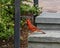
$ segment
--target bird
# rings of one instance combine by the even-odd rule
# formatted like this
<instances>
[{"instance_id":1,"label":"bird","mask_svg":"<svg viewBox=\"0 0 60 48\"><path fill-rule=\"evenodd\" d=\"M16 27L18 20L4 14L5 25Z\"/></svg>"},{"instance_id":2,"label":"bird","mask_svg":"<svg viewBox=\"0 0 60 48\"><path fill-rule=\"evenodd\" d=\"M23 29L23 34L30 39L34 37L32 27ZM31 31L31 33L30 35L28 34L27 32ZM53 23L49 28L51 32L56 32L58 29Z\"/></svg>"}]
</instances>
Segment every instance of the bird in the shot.
<instances>
[{"instance_id":1,"label":"bird","mask_svg":"<svg viewBox=\"0 0 60 48\"><path fill-rule=\"evenodd\" d=\"M42 32L40 33L45 34L45 32L44 32L40 29L33 25L30 19L27 19L26 21L28 28L31 32L31 33L36 32Z\"/></svg>"}]
</instances>

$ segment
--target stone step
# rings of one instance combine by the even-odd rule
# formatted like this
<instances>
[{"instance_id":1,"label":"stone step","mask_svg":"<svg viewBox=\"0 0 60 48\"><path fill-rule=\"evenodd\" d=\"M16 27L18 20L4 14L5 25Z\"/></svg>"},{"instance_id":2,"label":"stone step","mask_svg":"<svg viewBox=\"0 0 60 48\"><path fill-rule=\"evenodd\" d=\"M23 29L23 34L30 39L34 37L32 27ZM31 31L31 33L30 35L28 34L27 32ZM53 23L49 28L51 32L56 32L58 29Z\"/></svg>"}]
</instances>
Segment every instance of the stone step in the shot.
<instances>
[{"instance_id":1,"label":"stone step","mask_svg":"<svg viewBox=\"0 0 60 48\"><path fill-rule=\"evenodd\" d=\"M43 12L43 13L36 17L35 23L51 23L60 24L60 13L53 13Z\"/></svg>"},{"instance_id":2,"label":"stone step","mask_svg":"<svg viewBox=\"0 0 60 48\"><path fill-rule=\"evenodd\" d=\"M58 13L45 13L47 12L43 13L40 15L36 17L35 22L36 23L38 28L45 29L51 29L49 30L53 29L51 30L57 30L58 29L59 31L60 27L60 14Z\"/></svg>"},{"instance_id":3,"label":"stone step","mask_svg":"<svg viewBox=\"0 0 60 48\"><path fill-rule=\"evenodd\" d=\"M60 30L59 31L58 30L57 31L55 30L54 31L51 30L49 31L49 30L45 30L44 32L46 32L46 34L41 34L37 32L37 33L33 33L33 34L29 35L28 40L29 41L28 48L60 48ZM52 32L51 31L52 31Z\"/></svg>"},{"instance_id":4,"label":"stone step","mask_svg":"<svg viewBox=\"0 0 60 48\"><path fill-rule=\"evenodd\" d=\"M60 30L60 24L52 24L42 23L38 24L37 22L37 27L44 30Z\"/></svg>"},{"instance_id":5,"label":"stone step","mask_svg":"<svg viewBox=\"0 0 60 48\"><path fill-rule=\"evenodd\" d=\"M29 43L28 46L28 48L60 48L60 43Z\"/></svg>"},{"instance_id":6,"label":"stone step","mask_svg":"<svg viewBox=\"0 0 60 48\"><path fill-rule=\"evenodd\" d=\"M52 18L48 17L50 18L46 18L39 16L37 16L35 22L36 23L51 23L60 24L60 18Z\"/></svg>"},{"instance_id":7,"label":"stone step","mask_svg":"<svg viewBox=\"0 0 60 48\"><path fill-rule=\"evenodd\" d=\"M28 41L39 42L59 42L60 44L60 30L45 30L43 31L47 34L42 34L38 32L36 33L32 33L34 34L29 35Z\"/></svg>"}]
</instances>

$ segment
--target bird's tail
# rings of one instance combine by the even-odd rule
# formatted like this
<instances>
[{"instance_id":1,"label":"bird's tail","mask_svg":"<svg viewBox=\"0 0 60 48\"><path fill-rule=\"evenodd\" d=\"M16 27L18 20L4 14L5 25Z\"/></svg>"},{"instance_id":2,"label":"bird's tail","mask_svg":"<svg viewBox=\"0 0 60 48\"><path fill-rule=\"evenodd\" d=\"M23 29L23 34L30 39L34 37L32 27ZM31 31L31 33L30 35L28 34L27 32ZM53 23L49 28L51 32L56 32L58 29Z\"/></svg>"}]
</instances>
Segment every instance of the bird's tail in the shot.
<instances>
[{"instance_id":1,"label":"bird's tail","mask_svg":"<svg viewBox=\"0 0 60 48\"><path fill-rule=\"evenodd\" d=\"M45 32L40 29L37 29L37 32L41 32L43 34L47 34Z\"/></svg>"}]
</instances>

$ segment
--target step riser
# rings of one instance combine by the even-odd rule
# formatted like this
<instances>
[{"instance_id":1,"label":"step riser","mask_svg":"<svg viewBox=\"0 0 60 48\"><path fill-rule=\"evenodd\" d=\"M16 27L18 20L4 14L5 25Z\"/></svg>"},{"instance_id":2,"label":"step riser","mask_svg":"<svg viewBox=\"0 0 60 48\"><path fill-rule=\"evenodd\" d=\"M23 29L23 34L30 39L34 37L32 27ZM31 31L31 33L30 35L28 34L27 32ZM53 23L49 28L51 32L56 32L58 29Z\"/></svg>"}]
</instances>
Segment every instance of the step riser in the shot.
<instances>
[{"instance_id":1,"label":"step riser","mask_svg":"<svg viewBox=\"0 0 60 48\"><path fill-rule=\"evenodd\" d=\"M35 23L51 23L60 24L60 18L40 18L36 17Z\"/></svg>"},{"instance_id":2,"label":"step riser","mask_svg":"<svg viewBox=\"0 0 60 48\"><path fill-rule=\"evenodd\" d=\"M60 48L60 44L50 43L29 43L28 46L28 48Z\"/></svg>"},{"instance_id":3,"label":"step riser","mask_svg":"<svg viewBox=\"0 0 60 48\"><path fill-rule=\"evenodd\" d=\"M60 30L60 24L37 24L37 27L44 30Z\"/></svg>"}]
</instances>

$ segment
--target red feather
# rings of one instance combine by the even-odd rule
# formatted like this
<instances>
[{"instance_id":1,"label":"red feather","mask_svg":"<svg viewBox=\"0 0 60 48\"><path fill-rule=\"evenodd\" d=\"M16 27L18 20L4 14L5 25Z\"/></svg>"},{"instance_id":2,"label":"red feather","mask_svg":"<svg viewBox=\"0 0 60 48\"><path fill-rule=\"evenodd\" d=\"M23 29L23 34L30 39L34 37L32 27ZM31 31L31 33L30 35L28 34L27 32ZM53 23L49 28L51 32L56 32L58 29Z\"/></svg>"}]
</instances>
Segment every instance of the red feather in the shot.
<instances>
[{"instance_id":1,"label":"red feather","mask_svg":"<svg viewBox=\"0 0 60 48\"><path fill-rule=\"evenodd\" d=\"M44 32L40 29L39 29L35 26L32 24L30 19L28 19L26 20L27 24L27 25L30 31L35 32L35 31L40 32L42 32L44 34L46 33Z\"/></svg>"}]
</instances>

